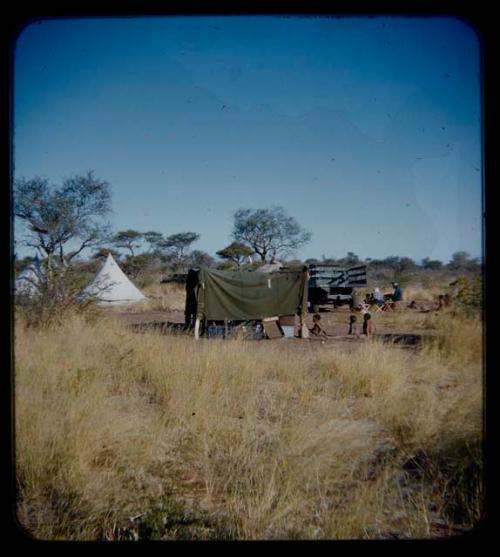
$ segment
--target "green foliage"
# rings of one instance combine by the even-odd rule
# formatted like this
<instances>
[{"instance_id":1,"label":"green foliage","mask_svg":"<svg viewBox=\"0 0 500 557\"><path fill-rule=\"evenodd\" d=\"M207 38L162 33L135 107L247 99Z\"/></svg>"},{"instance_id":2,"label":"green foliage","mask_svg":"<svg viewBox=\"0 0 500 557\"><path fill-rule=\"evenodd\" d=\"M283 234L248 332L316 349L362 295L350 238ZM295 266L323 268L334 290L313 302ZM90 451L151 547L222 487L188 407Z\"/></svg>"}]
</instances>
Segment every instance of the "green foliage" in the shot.
<instances>
[{"instance_id":1,"label":"green foliage","mask_svg":"<svg viewBox=\"0 0 500 557\"><path fill-rule=\"evenodd\" d=\"M456 293L455 298L458 303L463 309L470 310L480 309L482 302L482 283L480 275L476 275L475 277L471 277L461 276L455 281L454 286Z\"/></svg>"},{"instance_id":2,"label":"green foliage","mask_svg":"<svg viewBox=\"0 0 500 557\"><path fill-rule=\"evenodd\" d=\"M209 267L213 266L215 262L213 257L212 257L207 253L201 250L193 250L188 257L188 262L189 266L197 268L200 267Z\"/></svg>"},{"instance_id":3,"label":"green foliage","mask_svg":"<svg viewBox=\"0 0 500 557\"><path fill-rule=\"evenodd\" d=\"M158 232L154 231L148 231L143 234L144 239L150 246L149 250L155 251L160 248L161 244L165 240L162 234Z\"/></svg>"},{"instance_id":4,"label":"green foliage","mask_svg":"<svg viewBox=\"0 0 500 557\"><path fill-rule=\"evenodd\" d=\"M240 242L235 241L226 247L215 253L221 258L235 263L239 266L243 261L254 253L253 249L246 245Z\"/></svg>"},{"instance_id":5,"label":"green foliage","mask_svg":"<svg viewBox=\"0 0 500 557\"><path fill-rule=\"evenodd\" d=\"M100 248L92 255L92 259L99 260L105 260L110 253L118 262L120 260L121 256L121 254L117 251L111 248Z\"/></svg>"},{"instance_id":6,"label":"green foliage","mask_svg":"<svg viewBox=\"0 0 500 557\"><path fill-rule=\"evenodd\" d=\"M69 265L73 259L85 249L93 247L101 243L107 232L107 226L102 224L101 220L110 210L110 191L108 183L95 177L90 170L84 175L78 175L65 179L60 187L50 186L48 180L38 177L29 180L22 178L14 182L14 216L25 225L28 231L28 237L22 242L27 246L35 249L47 257L49 267ZM76 249L67 252L67 246L76 244Z\"/></svg>"},{"instance_id":7,"label":"green foliage","mask_svg":"<svg viewBox=\"0 0 500 557\"><path fill-rule=\"evenodd\" d=\"M441 261L437 260L432 260L428 257L427 257L423 259L422 258L421 265L423 269L435 270L439 270L443 267L443 263Z\"/></svg>"},{"instance_id":8,"label":"green foliage","mask_svg":"<svg viewBox=\"0 0 500 557\"><path fill-rule=\"evenodd\" d=\"M88 273L80 271L74 267L69 268L59 268L51 272L49 277L47 269L38 274L37 287L36 293L23 293L15 295L15 311L24 317L27 326L35 328L45 328L55 325L61 325L71 315L77 313L93 317L93 299L89 297L83 300L80 295L83 288L88 284L90 277Z\"/></svg>"},{"instance_id":9,"label":"green foliage","mask_svg":"<svg viewBox=\"0 0 500 557\"><path fill-rule=\"evenodd\" d=\"M155 260L155 256L151 254L147 253L139 253L141 254L127 256L125 260L122 264L122 270L129 276L133 278L137 277L141 273L147 271L150 266Z\"/></svg>"},{"instance_id":10,"label":"green foliage","mask_svg":"<svg viewBox=\"0 0 500 557\"><path fill-rule=\"evenodd\" d=\"M133 257L135 254L134 250L140 248L143 237L143 233L135 230L129 229L128 230L120 231L115 234L111 240L112 243L118 248L124 249L128 249Z\"/></svg>"},{"instance_id":11,"label":"green foliage","mask_svg":"<svg viewBox=\"0 0 500 557\"><path fill-rule=\"evenodd\" d=\"M185 257L187 251L191 244L198 240L200 236L198 233L190 232L183 232L170 235L163 241L158 243L159 248L163 251L165 251L170 254L179 262Z\"/></svg>"},{"instance_id":12,"label":"green foliage","mask_svg":"<svg viewBox=\"0 0 500 557\"><path fill-rule=\"evenodd\" d=\"M259 209L255 210L242 208L236 211L234 217L233 236L236 241L250 246L254 252L258 254L262 261L273 261L278 257L285 257L311 240L311 234L301 228L296 219L287 215L283 207L274 207L270 209Z\"/></svg>"},{"instance_id":13,"label":"green foliage","mask_svg":"<svg viewBox=\"0 0 500 557\"><path fill-rule=\"evenodd\" d=\"M347 252L347 255L343 258L339 259L336 263L342 266L350 267L361 263L361 261L357 255L355 253L351 252Z\"/></svg>"},{"instance_id":14,"label":"green foliage","mask_svg":"<svg viewBox=\"0 0 500 557\"><path fill-rule=\"evenodd\" d=\"M33 263L34 259L33 257L27 256L20 259L15 258L14 269L16 274L18 274L28 267Z\"/></svg>"},{"instance_id":15,"label":"green foliage","mask_svg":"<svg viewBox=\"0 0 500 557\"><path fill-rule=\"evenodd\" d=\"M221 520L214 517L205 511L195 508L189 508L172 499L164 498L153 506L138 523L136 529L136 539L143 540L191 540L230 539L232 536L228 527ZM127 531L123 530L123 539L127 539Z\"/></svg>"}]
</instances>

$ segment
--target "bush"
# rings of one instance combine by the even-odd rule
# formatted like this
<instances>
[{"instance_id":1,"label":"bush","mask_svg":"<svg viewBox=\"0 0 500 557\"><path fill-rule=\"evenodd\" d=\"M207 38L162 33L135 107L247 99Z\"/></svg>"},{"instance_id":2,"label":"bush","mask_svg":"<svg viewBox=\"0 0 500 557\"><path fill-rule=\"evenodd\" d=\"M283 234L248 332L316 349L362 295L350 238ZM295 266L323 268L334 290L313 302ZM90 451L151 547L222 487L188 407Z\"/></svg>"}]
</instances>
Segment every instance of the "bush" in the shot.
<instances>
[{"instance_id":1,"label":"bush","mask_svg":"<svg viewBox=\"0 0 500 557\"><path fill-rule=\"evenodd\" d=\"M460 276L454 284L456 291L456 300L459 305L460 306L467 311L473 311L479 309L482 305L482 284L481 277L476 275L475 277Z\"/></svg>"},{"instance_id":2,"label":"bush","mask_svg":"<svg viewBox=\"0 0 500 557\"><path fill-rule=\"evenodd\" d=\"M86 314L90 316L95 314L94 299L90 297L83 299L80 292L89 282L88 273L83 273L70 268L63 271L55 270L49 280L46 275L40 275L37 285L37 293L18 293L15 297L15 312L22 317L27 327L47 327L62 324L72 314Z\"/></svg>"}]
</instances>

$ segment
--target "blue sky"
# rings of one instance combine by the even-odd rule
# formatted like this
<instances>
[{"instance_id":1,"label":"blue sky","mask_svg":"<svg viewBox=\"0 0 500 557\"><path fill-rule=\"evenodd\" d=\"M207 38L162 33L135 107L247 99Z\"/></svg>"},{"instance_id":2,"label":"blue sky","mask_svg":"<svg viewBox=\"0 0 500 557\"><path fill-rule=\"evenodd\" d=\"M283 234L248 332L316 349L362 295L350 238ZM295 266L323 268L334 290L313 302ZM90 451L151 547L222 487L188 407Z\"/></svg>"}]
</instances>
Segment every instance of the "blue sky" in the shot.
<instances>
[{"instance_id":1,"label":"blue sky","mask_svg":"<svg viewBox=\"0 0 500 557\"><path fill-rule=\"evenodd\" d=\"M67 176L92 170L111 185L113 211L110 220L114 230L133 229L171 234L191 230L202 236L192 247L213 254L230 243L234 212L240 207L263 208L280 205L312 234L312 242L295 253L298 258L343 257L349 250L364 258L382 258L392 255L449 260L453 252L463 250L475 257L481 255L482 227L482 178L480 40L468 24L452 17L322 17L224 16L197 17L46 19L26 26L16 42L14 73L14 177L44 176L57 185Z\"/></svg>"}]
</instances>

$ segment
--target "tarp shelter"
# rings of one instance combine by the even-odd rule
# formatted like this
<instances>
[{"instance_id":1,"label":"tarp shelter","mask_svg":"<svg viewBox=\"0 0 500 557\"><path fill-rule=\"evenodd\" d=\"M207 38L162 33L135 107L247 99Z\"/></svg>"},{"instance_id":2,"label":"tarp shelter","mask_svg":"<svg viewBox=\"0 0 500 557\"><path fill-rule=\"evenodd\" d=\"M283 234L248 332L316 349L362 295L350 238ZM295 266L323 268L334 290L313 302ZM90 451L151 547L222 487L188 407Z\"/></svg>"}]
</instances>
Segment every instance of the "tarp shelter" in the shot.
<instances>
[{"instance_id":1,"label":"tarp shelter","mask_svg":"<svg viewBox=\"0 0 500 557\"><path fill-rule=\"evenodd\" d=\"M85 288L82 293L83 296L96 296L99 305L118 305L136 303L146 298L123 272L110 253L107 258L103 266L90 285Z\"/></svg>"},{"instance_id":2,"label":"tarp shelter","mask_svg":"<svg viewBox=\"0 0 500 557\"><path fill-rule=\"evenodd\" d=\"M186 319L190 315L196 316L196 325L208 320L219 321L248 321L297 314L301 316L301 335L307 336L305 325L305 314L307 310L307 292L308 272L306 267L294 270L286 270L268 273L241 271L224 271L202 268L198 271L191 270L188 274L188 280L186 286ZM197 336L197 327L195 327L195 336Z\"/></svg>"}]
</instances>

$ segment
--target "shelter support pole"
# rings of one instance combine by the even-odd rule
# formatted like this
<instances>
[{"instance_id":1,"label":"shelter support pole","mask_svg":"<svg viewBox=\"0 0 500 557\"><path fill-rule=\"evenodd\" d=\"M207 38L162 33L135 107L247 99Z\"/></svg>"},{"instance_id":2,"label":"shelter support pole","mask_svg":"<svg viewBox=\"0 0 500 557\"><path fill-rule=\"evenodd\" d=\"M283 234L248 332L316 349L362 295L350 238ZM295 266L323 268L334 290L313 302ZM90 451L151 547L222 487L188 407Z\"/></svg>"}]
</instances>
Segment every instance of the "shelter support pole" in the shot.
<instances>
[{"instance_id":1,"label":"shelter support pole","mask_svg":"<svg viewBox=\"0 0 500 557\"><path fill-rule=\"evenodd\" d=\"M303 338L309 338L309 331L307 325L305 321L305 317L302 313L300 316L300 337Z\"/></svg>"},{"instance_id":2,"label":"shelter support pole","mask_svg":"<svg viewBox=\"0 0 500 557\"><path fill-rule=\"evenodd\" d=\"M198 341L200 337L199 333L200 327L200 318L198 317L196 317L194 331L194 338Z\"/></svg>"},{"instance_id":3,"label":"shelter support pole","mask_svg":"<svg viewBox=\"0 0 500 557\"><path fill-rule=\"evenodd\" d=\"M302 299L300 317L300 338L309 338L309 330L306 323L306 318L308 295L308 285L309 275L307 267L303 267L302 284Z\"/></svg>"}]
</instances>

